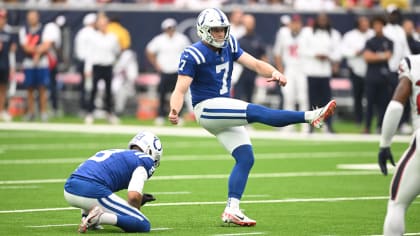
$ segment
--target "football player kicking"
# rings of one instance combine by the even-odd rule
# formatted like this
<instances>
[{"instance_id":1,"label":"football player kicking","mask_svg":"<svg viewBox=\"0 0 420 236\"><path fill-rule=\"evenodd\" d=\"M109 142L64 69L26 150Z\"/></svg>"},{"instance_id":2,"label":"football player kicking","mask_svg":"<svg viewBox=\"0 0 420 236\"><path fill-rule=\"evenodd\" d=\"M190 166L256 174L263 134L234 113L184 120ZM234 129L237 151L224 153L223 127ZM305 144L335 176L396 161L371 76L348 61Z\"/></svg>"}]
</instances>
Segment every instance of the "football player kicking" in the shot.
<instances>
[{"instance_id":1,"label":"football player kicking","mask_svg":"<svg viewBox=\"0 0 420 236\"><path fill-rule=\"evenodd\" d=\"M242 50L236 39L229 34L230 24L225 14L217 8L206 9L199 14L197 21L197 30L200 41L186 48L180 58L177 83L170 100L171 111L168 117L172 124L177 124L179 120L178 116L184 101L184 94L191 88L192 101L196 118L200 125L215 136L235 159L236 163L229 177L227 205L222 215L222 221L226 223L232 223L243 226L255 226L256 221L244 215L240 210L239 203L245 188L249 174L254 162L254 156L251 142L244 125L257 122L276 127L280 127L292 124L308 122L315 127L321 127L325 119L333 114L336 104L334 100L329 102L325 107L312 111L302 112L270 109L262 106L230 98L231 79L233 62L236 61L250 69L267 78L267 81L275 81L284 86L287 80L279 71L269 64L255 58Z\"/></svg>"},{"instance_id":2,"label":"football player kicking","mask_svg":"<svg viewBox=\"0 0 420 236\"><path fill-rule=\"evenodd\" d=\"M410 145L399 161L390 186L390 197L388 201L387 213L384 224L384 236L399 236L404 234L405 228L405 215L408 207L420 192L420 152L418 152L416 147L420 145L420 115L420 86L420 55L414 55L405 58L400 62L399 71L399 83L394 93L393 97L386 110L383 122L380 144L380 149L378 157L378 162L381 170L384 175L388 173L386 164L388 159L394 166L394 161L390 149L392 139L398 127L403 112L404 106L409 98L413 110L412 115L413 126L415 131Z\"/></svg>"},{"instance_id":3,"label":"football player kicking","mask_svg":"<svg viewBox=\"0 0 420 236\"><path fill-rule=\"evenodd\" d=\"M141 205L149 201L154 201L153 195L147 194L142 194L143 187L146 180L152 176L155 170L159 165L161 156L163 151L161 143L158 137L149 132L141 132L132 138L128 145L129 150L117 149L100 151L80 165L71 175L67 180L64 187L64 197L69 204L75 207L82 209L82 222L79 227L79 232L84 233L89 229L96 229L102 227L99 225L114 225L119 227L126 232L149 232L151 227L148 219L140 210ZM127 188L127 201L113 193Z\"/></svg>"}]
</instances>

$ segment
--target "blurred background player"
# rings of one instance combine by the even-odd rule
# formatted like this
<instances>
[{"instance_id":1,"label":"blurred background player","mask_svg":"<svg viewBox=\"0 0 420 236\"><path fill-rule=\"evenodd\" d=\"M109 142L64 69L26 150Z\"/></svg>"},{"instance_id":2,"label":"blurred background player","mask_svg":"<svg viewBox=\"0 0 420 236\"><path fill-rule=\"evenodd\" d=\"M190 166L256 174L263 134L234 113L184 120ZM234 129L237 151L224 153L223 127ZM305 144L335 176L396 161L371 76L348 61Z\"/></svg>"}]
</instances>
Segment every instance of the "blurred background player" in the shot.
<instances>
[{"instance_id":1,"label":"blurred background player","mask_svg":"<svg viewBox=\"0 0 420 236\"><path fill-rule=\"evenodd\" d=\"M356 20L356 28L353 29L345 33L341 45L343 55L346 59L347 64L350 71L350 78L352 83L352 87L354 110L353 109L354 118L357 124L362 125L364 117L363 99L365 95L365 78L366 74L367 66L366 62L363 57L363 52L367 40L373 37L374 33L370 28L370 24L369 19L365 16L359 16Z\"/></svg>"},{"instance_id":2,"label":"blurred background player","mask_svg":"<svg viewBox=\"0 0 420 236\"><path fill-rule=\"evenodd\" d=\"M39 13L34 10L29 10L26 16L27 23L19 32L19 41L25 55L23 61L23 67L25 76L24 85L27 89L27 111L24 120L29 121L33 121L35 118L35 91L38 91L41 120L44 122L48 121L47 105L48 99L47 89L50 83L49 65L47 53L51 46L52 41L43 41L49 37L44 34L44 27L39 20Z\"/></svg>"},{"instance_id":3,"label":"blurred background player","mask_svg":"<svg viewBox=\"0 0 420 236\"><path fill-rule=\"evenodd\" d=\"M94 121L95 100L98 89L98 82L103 79L105 83L105 110L107 113L107 119L110 124L118 124L119 120L115 115L113 111L112 96L111 86L113 74L113 64L116 62L120 52L120 47L117 38L114 34L108 32L107 28L109 21L107 16L103 13L99 13L97 16L96 25L97 30L93 38L93 43L87 54L86 62L84 70L85 73L86 83L91 83L91 93L89 97L89 104L88 113L85 118L85 124L92 124Z\"/></svg>"},{"instance_id":4,"label":"blurred background player","mask_svg":"<svg viewBox=\"0 0 420 236\"><path fill-rule=\"evenodd\" d=\"M331 101L323 108L307 112L302 112L270 109L266 107L230 98L231 79L233 63L235 61L267 78L267 82L279 82L283 87L286 83L286 78L279 71L269 64L254 57L242 50L237 40L229 34L230 24L225 14L216 8L202 10L197 19L197 32L201 40L186 48L182 54L179 65L177 83L171 97L170 104L171 110L168 117L172 124L176 124L180 121L178 116L183 104L185 94L191 87L192 101L197 122L210 133L216 136L223 146L234 158L236 163L229 177L227 205L222 215L222 221L226 223L232 223L243 226L255 226L256 221L247 217L238 207L247 182L249 173L254 163L254 155L250 139L244 126L251 123L257 122L272 126L281 127L291 124L308 122L316 127L320 127L325 119L332 115L336 105L335 101Z\"/></svg>"},{"instance_id":5,"label":"blurred background player","mask_svg":"<svg viewBox=\"0 0 420 236\"><path fill-rule=\"evenodd\" d=\"M110 17L110 23L108 24L107 31L114 34L117 38L121 49L121 52L114 66L113 71L112 88L112 92L114 100L114 107L115 113L119 116L123 114L125 109L126 103L129 97L135 95L135 81L138 75L138 65L136 57L137 57L136 53L130 49L131 45L131 37L130 33L121 23L119 17L115 15L116 16Z\"/></svg>"},{"instance_id":6,"label":"blurred background player","mask_svg":"<svg viewBox=\"0 0 420 236\"><path fill-rule=\"evenodd\" d=\"M400 10L396 5L392 4L387 4L386 11L387 12L386 17L387 22L383 29L384 36L391 40L393 44L392 56L388 61L390 73L389 72L390 85L391 87L389 91L388 99L390 99L398 83L398 70L399 62L405 57L411 54L403 27L401 26L402 20L402 14ZM409 124L410 104L405 105L405 110L401 122L400 130L404 133L411 133L411 128Z\"/></svg>"},{"instance_id":7,"label":"blurred background player","mask_svg":"<svg viewBox=\"0 0 420 236\"><path fill-rule=\"evenodd\" d=\"M175 87L177 79L177 64L173 62L179 61L180 54L190 43L189 39L184 35L176 31L177 21L172 18L166 18L161 24L162 33L154 37L146 46L146 54L149 61L160 75L160 81L158 89L159 93L159 105L158 116L155 121L155 125L163 125L165 120L164 117L168 114L167 107L166 97Z\"/></svg>"},{"instance_id":8,"label":"blurred background player","mask_svg":"<svg viewBox=\"0 0 420 236\"><path fill-rule=\"evenodd\" d=\"M309 104L311 108L323 106L332 98L332 93L330 85L330 81L333 73L338 73L339 66L339 62L341 59L340 49L339 47L341 39L340 33L332 27L329 17L324 12L316 16L315 22L313 27L307 27L302 30L299 43L299 52L302 57L303 69L307 77L308 82L309 100ZM328 118L327 123L327 132L333 133L332 120ZM313 129L311 126L311 132Z\"/></svg>"},{"instance_id":9,"label":"blurred background player","mask_svg":"<svg viewBox=\"0 0 420 236\"><path fill-rule=\"evenodd\" d=\"M49 43L49 51L48 49L47 54L49 65L50 79L49 92L49 96L53 115L58 117L59 109L59 96L57 80L58 68L59 57L61 57L62 39L62 28L65 24L66 20L63 15L58 16L52 21L46 24L44 30L44 35L43 41Z\"/></svg>"},{"instance_id":10,"label":"blurred background player","mask_svg":"<svg viewBox=\"0 0 420 236\"><path fill-rule=\"evenodd\" d=\"M80 165L71 175L67 180L64 187L64 198L70 205L82 209L82 222L79 227L79 232L84 233L89 229L94 229L101 225L114 225L119 227L126 232L149 232L151 227L148 219L140 210L141 205L149 201L154 199L152 195L142 193L145 182L152 177L155 170L159 165L163 151L161 143L159 138L150 132L141 132L132 138L128 145L128 150L120 149L113 149L100 151ZM125 200L114 193L127 188L127 200Z\"/></svg>"},{"instance_id":11,"label":"blurred background player","mask_svg":"<svg viewBox=\"0 0 420 236\"><path fill-rule=\"evenodd\" d=\"M276 67L280 69L284 74L287 79L288 83L284 88L282 88L284 103L284 109L291 110L296 109L296 105L298 105L300 110L308 110L309 107L307 79L302 67L302 62L301 57L299 54L299 43L302 27L301 16L296 14L291 17L286 15L289 19L282 17L286 22L289 21L286 26L282 27L277 33L273 51L274 53ZM309 126L305 124L302 124L302 132L309 133ZM295 127L291 126L283 127L283 131L293 131Z\"/></svg>"},{"instance_id":12,"label":"blurred background player","mask_svg":"<svg viewBox=\"0 0 420 236\"><path fill-rule=\"evenodd\" d=\"M94 43L94 36L96 33L95 29L96 15L95 13L90 13L85 15L83 19L83 28L78 31L75 37L74 48L75 56L77 60L77 70L81 77L81 81L79 86L80 92L80 107L83 113L88 111L88 96L85 96L91 91L86 91L86 87L85 84L86 80L84 70L85 65L87 56L87 54Z\"/></svg>"},{"instance_id":13,"label":"blurred background player","mask_svg":"<svg viewBox=\"0 0 420 236\"><path fill-rule=\"evenodd\" d=\"M391 102L388 104L383 122L380 143L380 149L378 157L378 162L383 174L388 175L387 164L388 160L395 166L390 147L391 147L392 139L398 128L406 102L410 102L413 108L412 115L412 123L414 130L414 134L409 147L400 159L394 174L390 187L390 197L388 201L388 205L387 212L384 224L384 236L390 236L403 235L405 231L405 217L407 209L420 193L420 154L417 149L420 144L420 129L419 102L418 97L420 93L420 89L418 85L420 77L420 55L413 55L405 58L400 62L399 69L399 83L395 91Z\"/></svg>"},{"instance_id":14,"label":"blurred background player","mask_svg":"<svg viewBox=\"0 0 420 236\"><path fill-rule=\"evenodd\" d=\"M16 40L12 34L10 28L7 24L7 11L0 8L0 120L7 122L11 121L12 119L7 110L6 107L7 91L9 82L9 78L14 80L15 68L16 60L15 62Z\"/></svg>"},{"instance_id":15,"label":"blurred background player","mask_svg":"<svg viewBox=\"0 0 420 236\"><path fill-rule=\"evenodd\" d=\"M367 41L364 49L363 56L367 63L366 82L366 96L367 100L366 117L364 133L369 134L375 110L377 113L377 132L380 133L380 128L382 125L383 117L385 113L386 107L390 99L391 82L389 65L388 62L392 56L393 52L393 43L391 40L384 36L383 31L386 21L382 16L377 16L372 19L372 25L375 35L375 36Z\"/></svg>"},{"instance_id":16,"label":"blurred background player","mask_svg":"<svg viewBox=\"0 0 420 236\"><path fill-rule=\"evenodd\" d=\"M242 18L242 23L245 27L246 31L245 33L238 41L242 49L246 51L251 55L257 58L267 62L268 60L265 50L265 46L262 41L262 40L255 32L255 27L256 23L255 21L255 17L249 14L245 14ZM248 102L252 102L252 100L255 88L255 82L257 73L245 67L243 68L238 80L234 87L234 98L236 98Z\"/></svg>"}]
</instances>

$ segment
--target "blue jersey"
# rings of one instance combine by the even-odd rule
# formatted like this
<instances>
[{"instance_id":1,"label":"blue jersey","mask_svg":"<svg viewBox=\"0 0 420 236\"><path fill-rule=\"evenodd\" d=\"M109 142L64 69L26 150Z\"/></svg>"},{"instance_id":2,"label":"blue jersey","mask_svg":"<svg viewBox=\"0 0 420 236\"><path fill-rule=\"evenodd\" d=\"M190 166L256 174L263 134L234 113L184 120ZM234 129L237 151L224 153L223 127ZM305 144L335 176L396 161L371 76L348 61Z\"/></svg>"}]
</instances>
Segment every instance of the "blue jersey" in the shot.
<instances>
[{"instance_id":1,"label":"blue jersey","mask_svg":"<svg viewBox=\"0 0 420 236\"><path fill-rule=\"evenodd\" d=\"M193 106L204 100L217 97L230 97L231 79L234 60L235 61L242 55L243 51L236 39L232 36L230 36L229 42L225 48L223 48L218 52L213 51L210 47L206 46L202 41L198 42L186 48L181 56L177 74L190 76L193 80L190 87L192 98L192 102Z\"/></svg>"},{"instance_id":2,"label":"blue jersey","mask_svg":"<svg viewBox=\"0 0 420 236\"><path fill-rule=\"evenodd\" d=\"M97 153L79 166L73 173L71 177L77 177L93 181L105 186L113 192L116 192L123 189L127 189L133 173L136 168L143 166L147 173L149 178L153 175L154 169L154 162L151 156L136 150L130 150L115 149L111 150L104 150Z\"/></svg>"}]
</instances>

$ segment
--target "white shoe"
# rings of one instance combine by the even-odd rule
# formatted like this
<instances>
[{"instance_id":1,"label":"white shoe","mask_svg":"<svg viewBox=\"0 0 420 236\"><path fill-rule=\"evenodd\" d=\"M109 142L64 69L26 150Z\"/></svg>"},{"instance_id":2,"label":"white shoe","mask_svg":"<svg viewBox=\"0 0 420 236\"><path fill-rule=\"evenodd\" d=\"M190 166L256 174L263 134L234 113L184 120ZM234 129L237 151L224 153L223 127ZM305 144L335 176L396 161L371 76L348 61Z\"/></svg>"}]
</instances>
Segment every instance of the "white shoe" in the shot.
<instances>
[{"instance_id":1,"label":"white shoe","mask_svg":"<svg viewBox=\"0 0 420 236\"><path fill-rule=\"evenodd\" d=\"M90 125L92 125L94 121L93 115L92 114L88 114L87 116L86 114L85 121L84 119L85 124Z\"/></svg>"},{"instance_id":2,"label":"white shoe","mask_svg":"<svg viewBox=\"0 0 420 236\"><path fill-rule=\"evenodd\" d=\"M100 217L104 212L103 211L100 207L96 206L90 210L88 215L86 218L82 219L82 223L79 226L78 232L80 233L84 233L90 228L95 228L99 225L99 221Z\"/></svg>"},{"instance_id":3,"label":"white shoe","mask_svg":"<svg viewBox=\"0 0 420 236\"><path fill-rule=\"evenodd\" d=\"M120 123L120 119L116 116L114 114L110 114L107 119L110 124L114 125L118 125Z\"/></svg>"},{"instance_id":4,"label":"white shoe","mask_svg":"<svg viewBox=\"0 0 420 236\"><path fill-rule=\"evenodd\" d=\"M47 123L49 119L48 113L44 112L46 113L41 113L41 114L40 117L41 115L41 120L43 123Z\"/></svg>"},{"instance_id":5,"label":"white shoe","mask_svg":"<svg viewBox=\"0 0 420 236\"><path fill-rule=\"evenodd\" d=\"M310 124L314 127L317 128L321 128L323 125L325 120L331 116L334 112L336 107L336 102L335 100L331 100L328 104L321 108L317 109L311 112L314 112L314 117L310 120Z\"/></svg>"},{"instance_id":6,"label":"white shoe","mask_svg":"<svg viewBox=\"0 0 420 236\"><path fill-rule=\"evenodd\" d=\"M3 111L1 115L1 119L5 122L9 122L12 121L12 118L8 112L4 111Z\"/></svg>"},{"instance_id":7,"label":"white shoe","mask_svg":"<svg viewBox=\"0 0 420 236\"><path fill-rule=\"evenodd\" d=\"M242 211L238 209L226 208L222 215L222 221L225 223L231 223L242 226L254 226L256 225L256 221L247 217L248 216L244 215Z\"/></svg>"},{"instance_id":8,"label":"white shoe","mask_svg":"<svg viewBox=\"0 0 420 236\"><path fill-rule=\"evenodd\" d=\"M155 125L158 126L163 126L165 123L165 119L162 117L157 117L155 120Z\"/></svg>"}]
</instances>

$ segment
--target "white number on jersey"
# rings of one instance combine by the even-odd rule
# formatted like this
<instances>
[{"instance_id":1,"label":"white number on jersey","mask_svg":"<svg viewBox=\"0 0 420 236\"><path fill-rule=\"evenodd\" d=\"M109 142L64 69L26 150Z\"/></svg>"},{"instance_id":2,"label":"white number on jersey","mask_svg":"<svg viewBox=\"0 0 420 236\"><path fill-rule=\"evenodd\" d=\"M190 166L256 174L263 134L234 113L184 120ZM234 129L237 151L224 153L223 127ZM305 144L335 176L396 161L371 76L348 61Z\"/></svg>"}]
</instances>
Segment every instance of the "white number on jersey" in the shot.
<instances>
[{"instance_id":1,"label":"white number on jersey","mask_svg":"<svg viewBox=\"0 0 420 236\"><path fill-rule=\"evenodd\" d=\"M229 62L225 62L225 63L217 65L216 68L216 73L220 73L223 72L222 84L222 88L220 89L220 93L221 95L226 93L228 92L227 79L229 71Z\"/></svg>"},{"instance_id":2,"label":"white number on jersey","mask_svg":"<svg viewBox=\"0 0 420 236\"><path fill-rule=\"evenodd\" d=\"M184 69L186 62L186 60L182 59L180 64L181 64L179 67L179 71L182 71Z\"/></svg>"},{"instance_id":3,"label":"white number on jersey","mask_svg":"<svg viewBox=\"0 0 420 236\"><path fill-rule=\"evenodd\" d=\"M110 157L113 153L121 152L125 150L122 149L115 149L111 150L107 150L101 151L97 153L93 156L88 159L93 161L100 162L104 161Z\"/></svg>"}]
</instances>

